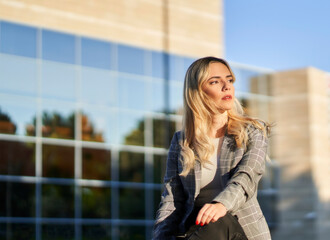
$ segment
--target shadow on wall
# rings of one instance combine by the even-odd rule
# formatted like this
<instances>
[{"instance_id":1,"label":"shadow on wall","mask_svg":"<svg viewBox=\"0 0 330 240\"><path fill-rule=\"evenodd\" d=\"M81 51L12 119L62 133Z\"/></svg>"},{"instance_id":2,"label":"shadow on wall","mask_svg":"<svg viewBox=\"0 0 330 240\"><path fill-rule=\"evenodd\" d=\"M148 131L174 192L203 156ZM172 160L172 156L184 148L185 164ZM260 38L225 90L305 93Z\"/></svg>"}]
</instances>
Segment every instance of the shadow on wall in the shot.
<instances>
[{"instance_id":1,"label":"shadow on wall","mask_svg":"<svg viewBox=\"0 0 330 240\"><path fill-rule=\"evenodd\" d=\"M317 208L319 201L316 190L315 184L314 184L311 172L305 171L291 180L283 180L279 189L280 195L279 200L279 223L278 227L272 231L272 239L277 240L289 239L292 240L317 239L318 234L317 231L317 220L318 216L317 212Z\"/></svg>"}]
</instances>

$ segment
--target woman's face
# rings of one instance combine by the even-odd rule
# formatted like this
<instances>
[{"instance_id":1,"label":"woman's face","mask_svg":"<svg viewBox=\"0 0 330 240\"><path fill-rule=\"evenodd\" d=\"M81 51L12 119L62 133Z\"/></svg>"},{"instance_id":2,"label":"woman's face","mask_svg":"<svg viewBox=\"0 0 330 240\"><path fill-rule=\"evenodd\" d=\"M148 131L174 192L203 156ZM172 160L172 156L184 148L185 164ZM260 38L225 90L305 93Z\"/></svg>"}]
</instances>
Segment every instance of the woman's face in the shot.
<instances>
[{"instance_id":1,"label":"woman's face","mask_svg":"<svg viewBox=\"0 0 330 240\"><path fill-rule=\"evenodd\" d=\"M209 74L206 81L202 84L202 90L214 101L220 112L224 112L231 109L234 103L234 99L235 89L233 85L234 79L232 75L227 66L219 62L214 62L209 64Z\"/></svg>"}]
</instances>

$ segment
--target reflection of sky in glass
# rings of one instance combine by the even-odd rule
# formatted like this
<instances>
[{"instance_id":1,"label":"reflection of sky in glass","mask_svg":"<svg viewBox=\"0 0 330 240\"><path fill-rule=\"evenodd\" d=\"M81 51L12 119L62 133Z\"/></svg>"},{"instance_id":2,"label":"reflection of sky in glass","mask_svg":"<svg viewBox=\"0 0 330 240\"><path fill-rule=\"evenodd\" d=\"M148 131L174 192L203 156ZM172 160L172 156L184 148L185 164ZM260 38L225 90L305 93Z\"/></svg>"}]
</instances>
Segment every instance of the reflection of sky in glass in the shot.
<instances>
[{"instance_id":1,"label":"reflection of sky in glass","mask_svg":"<svg viewBox=\"0 0 330 240\"><path fill-rule=\"evenodd\" d=\"M160 52L152 51L152 76L158 78L163 78L164 76L164 53Z\"/></svg>"},{"instance_id":2,"label":"reflection of sky in glass","mask_svg":"<svg viewBox=\"0 0 330 240\"><path fill-rule=\"evenodd\" d=\"M152 97L151 101L147 101L149 105L150 103L151 105L151 111L160 112L164 112L165 108L164 97L164 86L163 82L154 80L152 83L152 89L151 91Z\"/></svg>"},{"instance_id":3,"label":"reflection of sky in glass","mask_svg":"<svg viewBox=\"0 0 330 240\"><path fill-rule=\"evenodd\" d=\"M178 81L183 82L185 73L184 70L184 59L181 57L174 55L170 55L169 58L169 79L173 81Z\"/></svg>"},{"instance_id":4,"label":"reflection of sky in glass","mask_svg":"<svg viewBox=\"0 0 330 240\"><path fill-rule=\"evenodd\" d=\"M144 75L145 73L145 50L138 48L119 44L118 47L118 70L121 72Z\"/></svg>"},{"instance_id":5,"label":"reflection of sky in glass","mask_svg":"<svg viewBox=\"0 0 330 240\"><path fill-rule=\"evenodd\" d=\"M42 96L44 97L59 98L57 99L76 100L75 92L76 68L72 65L64 64L53 62L46 62L46 61L42 63Z\"/></svg>"},{"instance_id":6,"label":"reflection of sky in glass","mask_svg":"<svg viewBox=\"0 0 330 240\"><path fill-rule=\"evenodd\" d=\"M81 41L81 58L82 56L81 63L84 67L85 66L100 68L107 69L114 69L114 65L111 61L111 59L112 45L108 42L97 40L86 38L82 38Z\"/></svg>"},{"instance_id":7,"label":"reflection of sky in glass","mask_svg":"<svg viewBox=\"0 0 330 240\"><path fill-rule=\"evenodd\" d=\"M31 27L20 25L10 23L2 21L0 27L0 46L1 52L11 54L29 57L36 58L36 49L37 29Z\"/></svg>"},{"instance_id":8,"label":"reflection of sky in glass","mask_svg":"<svg viewBox=\"0 0 330 240\"><path fill-rule=\"evenodd\" d=\"M81 96L82 101L88 103L106 105L113 106L116 102L117 91L116 86L116 82L114 77L109 71L90 68L83 68L81 74L82 81L81 86L82 91Z\"/></svg>"},{"instance_id":9,"label":"reflection of sky in glass","mask_svg":"<svg viewBox=\"0 0 330 240\"><path fill-rule=\"evenodd\" d=\"M36 102L34 101L29 101L17 98L18 99L13 99L1 100L0 105L1 111L9 116L11 120L16 126L16 134L19 135L26 135L26 127L29 125L33 124L33 120L36 115Z\"/></svg>"},{"instance_id":10,"label":"reflection of sky in glass","mask_svg":"<svg viewBox=\"0 0 330 240\"><path fill-rule=\"evenodd\" d=\"M117 137L117 129L114 114L110 112L90 107L83 107L83 111L82 113L88 117L88 119L89 123L93 126L94 132L95 133L101 133L105 142L108 143L113 143L116 141Z\"/></svg>"},{"instance_id":11,"label":"reflection of sky in glass","mask_svg":"<svg viewBox=\"0 0 330 240\"><path fill-rule=\"evenodd\" d=\"M0 85L0 89L5 92L36 96L37 94L37 64L35 59L24 58L20 57L0 54L0 79L1 83Z\"/></svg>"},{"instance_id":12,"label":"reflection of sky in glass","mask_svg":"<svg viewBox=\"0 0 330 240\"><path fill-rule=\"evenodd\" d=\"M47 30L43 30L42 33L42 58L48 60L57 61L61 62L74 64L75 62L75 38L73 35L56 32Z\"/></svg>"},{"instance_id":13,"label":"reflection of sky in glass","mask_svg":"<svg viewBox=\"0 0 330 240\"><path fill-rule=\"evenodd\" d=\"M137 114L131 113L121 112L117 115L118 117L118 138L116 142L117 143L121 143L122 145L125 141L125 137L129 135L135 130L137 129L140 122L143 121L144 123L144 115L142 114Z\"/></svg>"},{"instance_id":14,"label":"reflection of sky in glass","mask_svg":"<svg viewBox=\"0 0 330 240\"><path fill-rule=\"evenodd\" d=\"M232 67L236 80L234 84L236 92L237 91L246 92L250 92L250 79L260 74L258 72L245 69L243 69Z\"/></svg>"},{"instance_id":15,"label":"reflection of sky in glass","mask_svg":"<svg viewBox=\"0 0 330 240\"><path fill-rule=\"evenodd\" d=\"M170 84L170 111L172 112L176 112L183 107L183 83L179 83L171 81Z\"/></svg>"},{"instance_id":16,"label":"reflection of sky in glass","mask_svg":"<svg viewBox=\"0 0 330 240\"><path fill-rule=\"evenodd\" d=\"M138 110L144 110L146 109L145 98L146 94L146 90L145 81L142 79L139 80L137 77L132 78L121 76L119 76L118 82L119 86L118 93L118 104L120 108L128 108Z\"/></svg>"}]
</instances>

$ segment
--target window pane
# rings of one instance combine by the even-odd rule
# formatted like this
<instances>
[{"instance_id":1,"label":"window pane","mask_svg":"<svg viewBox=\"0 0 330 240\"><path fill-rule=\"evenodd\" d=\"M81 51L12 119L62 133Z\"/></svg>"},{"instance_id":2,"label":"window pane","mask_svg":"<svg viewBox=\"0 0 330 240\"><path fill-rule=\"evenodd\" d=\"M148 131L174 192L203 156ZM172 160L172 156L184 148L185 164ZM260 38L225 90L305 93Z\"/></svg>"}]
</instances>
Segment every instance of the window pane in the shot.
<instances>
[{"instance_id":1,"label":"window pane","mask_svg":"<svg viewBox=\"0 0 330 240\"><path fill-rule=\"evenodd\" d=\"M119 129L118 127L119 135L119 142L122 144L131 145L135 145L144 146L144 118L143 114L136 114L120 113L119 116Z\"/></svg>"},{"instance_id":2,"label":"window pane","mask_svg":"<svg viewBox=\"0 0 330 240\"><path fill-rule=\"evenodd\" d=\"M132 239L137 240L145 240L145 227L143 226L120 226L120 231L119 229L120 235L119 240L128 240Z\"/></svg>"},{"instance_id":3,"label":"window pane","mask_svg":"<svg viewBox=\"0 0 330 240\"><path fill-rule=\"evenodd\" d=\"M176 114L180 114L178 113L182 112L183 104L183 84L181 83L177 83L172 81L168 84L170 84L170 112Z\"/></svg>"},{"instance_id":4,"label":"window pane","mask_svg":"<svg viewBox=\"0 0 330 240\"><path fill-rule=\"evenodd\" d=\"M82 38L81 40L82 58L82 65L92 67L107 69L113 69L114 65L111 61L111 51L112 53L111 45L110 43L98 40L86 38Z\"/></svg>"},{"instance_id":5,"label":"window pane","mask_svg":"<svg viewBox=\"0 0 330 240\"><path fill-rule=\"evenodd\" d=\"M144 180L144 154L140 153L130 152L120 152L119 157L120 158L119 163L119 179L120 181L133 182L143 182Z\"/></svg>"},{"instance_id":6,"label":"window pane","mask_svg":"<svg viewBox=\"0 0 330 240\"><path fill-rule=\"evenodd\" d=\"M154 183L163 183L164 176L166 167L166 162L167 156L163 155L154 155Z\"/></svg>"},{"instance_id":7,"label":"window pane","mask_svg":"<svg viewBox=\"0 0 330 240\"><path fill-rule=\"evenodd\" d=\"M73 224L43 224L42 227L42 239L53 240L70 240L74 239L75 235L74 226Z\"/></svg>"},{"instance_id":8,"label":"window pane","mask_svg":"<svg viewBox=\"0 0 330 240\"><path fill-rule=\"evenodd\" d=\"M136 110L145 110L146 108L145 100L147 94L146 89L146 84L144 80L142 79L134 78L130 78L122 76L119 76L119 80L118 82L119 86L118 93L118 99L119 107L122 108L128 108Z\"/></svg>"},{"instance_id":9,"label":"window pane","mask_svg":"<svg viewBox=\"0 0 330 240\"><path fill-rule=\"evenodd\" d=\"M120 208L119 206L120 214L120 219L144 219L145 217L145 190L139 189L133 189L123 188L121 189L120 190ZM134 201L134 204L132 204L132 201Z\"/></svg>"},{"instance_id":10,"label":"window pane","mask_svg":"<svg viewBox=\"0 0 330 240\"><path fill-rule=\"evenodd\" d=\"M26 142L26 143L22 142L8 141L0 140L0 174L7 175L14 175L35 176L35 144Z\"/></svg>"},{"instance_id":11,"label":"window pane","mask_svg":"<svg viewBox=\"0 0 330 240\"><path fill-rule=\"evenodd\" d=\"M22 183L6 182L0 182L0 217L35 217L35 185L33 184Z\"/></svg>"},{"instance_id":12,"label":"window pane","mask_svg":"<svg viewBox=\"0 0 330 240\"><path fill-rule=\"evenodd\" d=\"M83 225L82 228L82 239L85 240L96 240L94 239L101 240L111 240L111 225L99 224L101 225Z\"/></svg>"},{"instance_id":13,"label":"window pane","mask_svg":"<svg viewBox=\"0 0 330 240\"><path fill-rule=\"evenodd\" d=\"M11 98L7 98L2 100L0 104L0 133L12 134L28 136L35 136L36 112L36 102L27 100L23 98L15 97Z\"/></svg>"},{"instance_id":14,"label":"window pane","mask_svg":"<svg viewBox=\"0 0 330 240\"><path fill-rule=\"evenodd\" d=\"M35 224L31 224L13 223L0 223L0 239L20 239L31 240L35 240Z\"/></svg>"},{"instance_id":15,"label":"window pane","mask_svg":"<svg viewBox=\"0 0 330 240\"><path fill-rule=\"evenodd\" d=\"M145 71L145 51L142 49L124 45L118 45L118 70L121 72L144 75Z\"/></svg>"},{"instance_id":16,"label":"window pane","mask_svg":"<svg viewBox=\"0 0 330 240\"><path fill-rule=\"evenodd\" d=\"M158 119L154 118L153 121L153 141L154 147L168 148L170 144L170 142L176 130L176 123L172 121L163 119Z\"/></svg>"},{"instance_id":17,"label":"window pane","mask_svg":"<svg viewBox=\"0 0 330 240\"><path fill-rule=\"evenodd\" d=\"M116 104L117 97L116 80L113 74L108 71L104 70L87 68L82 68L82 89L81 98L83 102L94 104L113 106Z\"/></svg>"},{"instance_id":18,"label":"window pane","mask_svg":"<svg viewBox=\"0 0 330 240\"><path fill-rule=\"evenodd\" d=\"M148 105L148 111L150 108L151 111L160 112L164 112L165 110L165 86L163 82L154 80L152 83L152 88L150 92L152 96L151 95L152 99L147 101L148 104L151 105L149 109Z\"/></svg>"},{"instance_id":19,"label":"window pane","mask_svg":"<svg viewBox=\"0 0 330 240\"><path fill-rule=\"evenodd\" d=\"M37 96L37 64L35 59L31 59L14 56L0 54L0 76L1 82L0 89L2 92L19 94L24 95L33 96Z\"/></svg>"},{"instance_id":20,"label":"window pane","mask_svg":"<svg viewBox=\"0 0 330 240\"><path fill-rule=\"evenodd\" d=\"M112 143L116 140L116 127L115 118L113 113L107 111L99 110L95 107L94 108L90 107L84 107L82 115L82 140L85 141L103 142Z\"/></svg>"},{"instance_id":21,"label":"window pane","mask_svg":"<svg viewBox=\"0 0 330 240\"><path fill-rule=\"evenodd\" d=\"M184 59L185 58L174 55L170 55L169 58L169 80L174 81L178 81L182 83L184 82L185 70L187 69L184 69Z\"/></svg>"},{"instance_id":22,"label":"window pane","mask_svg":"<svg viewBox=\"0 0 330 240\"><path fill-rule=\"evenodd\" d=\"M43 30L42 33L42 58L46 60L49 60L61 62L74 64L75 62L75 36L68 34L61 33L47 30Z\"/></svg>"},{"instance_id":23,"label":"window pane","mask_svg":"<svg viewBox=\"0 0 330 240\"><path fill-rule=\"evenodd\" d=\"M59 185L43 184L42 187L42 217L59 218L74 218L74 186Z\"/></svg>"},{"instance_id":24,"label":"window pane","mask_svg":"<svg viewBox=\"0 0 330 240\"><path fill-rule=\"evenodd\" d=\"M75 88L76 88L75 82L76 80L76 71L73 65L64 64L52 62L46 62L46 61L42 63L42 96L47 97L68 100L75 100L76 98Z\"/></svg>"},{"instance_id":25,"label":"window pane","mask_svg":"<svg viewBox=\"0 0 330 240\"><path fill-rule=\"evenodd\" d=\"M111 218L111 193L110 188L96 187L83 187L82 190L82 217L85 218L107 218L107 219Z\"/></svg>"},{"instance_id":26,"label":"window pane","mask_svg":"<svg viewBox=\"0 0 330 240\"><path fill-rule=\"evenodd\" d=\"M165 53L160 52L152 51L152 76L154 77L163 79L165 76L165 70L166 66L165 65L165 61L164 61L166 56L164 56Z\"/></svg>"},{"instance_id":27,"label":"window pane","mask_svg":"<svg viewBox=\"0 0 330 240\"><path fill-rule=\"evenodd\" d=\"M111 180L111 154L110 150L103 149L83 148L82 151L82 174L83 178L88 179L107 180Z\"/></svg>"},{"instance_id":28,"label":"window pane","mask_svg":"<svg viewBox=\"0 0 330 240\"><path fill-rule=\"evenodd\" d=\"M233 70L236 80L234 84L236 92L237 91L246 92L250 92L250 86L251 78L260 75L260 73L246 69L238 68L233 67Z\"/></svg>"},{"instance_id":29,"label":"window pane","mask_svg":"<svg viewBox=\"0 0 330 240\"><path fill-rule=\"evenodd\" d=\"M42 164L43 170L43 177L64 178L74 178L74 148L72 147L49 145L44 144L42 147L42 154L43 160Z\"/></svg>"},{"instance_id":30,"label":"window pane","mask_svg":"<svg viewBox=\"0 0 330 240\"><path fill-rule=\"evenodd\" d=\"M0 34L1 38L0 43L1 41L1 52L5 53L18 55L22 56L36 58L36 46L37 32L36 28L20 25L2 21L0 29L2 30Z\"/></svg>"},{"instance_id":31,"label":"window pane","mask_svg":"<svg viewBox=\"0 0 330 240\"><path fill-rule=\"evenodd\" d=\"M75 135L75 116L74 107L70 105L66 104L53 104L52 102L48 102L44 101L43 104L45 106L42 115L42 137L57 138L70 139L74 139Z\"/></svg>"}]
</instances>

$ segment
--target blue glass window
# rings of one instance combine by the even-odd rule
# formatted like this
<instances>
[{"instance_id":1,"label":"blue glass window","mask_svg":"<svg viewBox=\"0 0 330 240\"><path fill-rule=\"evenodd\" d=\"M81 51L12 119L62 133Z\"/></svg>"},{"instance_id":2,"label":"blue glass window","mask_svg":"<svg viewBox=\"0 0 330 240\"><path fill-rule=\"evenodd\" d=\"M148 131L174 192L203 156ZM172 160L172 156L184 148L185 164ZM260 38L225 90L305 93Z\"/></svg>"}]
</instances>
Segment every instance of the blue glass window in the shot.
<instances>
[{"instance_id":1,"label":"blue glass window","mask_svg":"<svg viewBox=\"0 0 330 240\"><path fill-rule=\"evenodd\" d=\"M111 61L111 44L107 42L96 40L86 38L82 38L81 40L82 58L82 65L92 67L108 69L114 69L114 65Z\"/></svg>"},{"instance_id":2,"label":"blue glass window","mask_svg":"<svg viewBox=\"0 0 330 240\"><path fill-rule=\"evenodd\" d=\"M255 77L259 75L259 73L254 71L249 70L240 68L235 68L235 67L231 69L233 70L236 80L234 85L236 90L237 91L246 92L250 92L250 82L252 77Z\"/></svg>"},{"instance_id":3,"label":"blue glass window","mask_svg":"<svg viewBox=\"0 0 330 240\"><path fill-rule=\"evenodd\" d=\"M168 57L168 55L164 56L165 54L165 53L153 51L152 54L152 76L155 77L160 78L164 78L165 76L165 57Z\"/></svg>"},{"instance_id":4,"label":"blue glass window","mask_svg":"<svg viewBox=\"0 0 330 240\"><path fill-rule=\"evenodd\" d=\"M103 70L102 69L88 68L83 67L81 72L82 74L81 81L81 86L82 92L81 97L83 102L95 104L114 106L116 102L117 91L116 88L116 81L113 74L109 71Z\"/></svg>"},{"instance_id":5,"label":"blue glass window","mask_svg":"<svg viewBox=\"0 0 330 240\"><path fill-rule=\"evenodd\" d=\"M139 74L144 75L145 73L145 52L143 49L139 48L132 47L124 45L118 45L118 71L123 72L135 74Z\"/></svg>"},{"instance_id":6,"label":"blue glass window","mask_svg":"<svg viewBox=\"0 0 330 240\"><path fill-rule=\"evenodd\" d=\"M0 80L1 78L0 91L9 93L24 94L22 95L37 96L37 63L36 59L26 58L19 57L11 55L1 55L0 58Z\"/></svg>"},{"instance_id":7,"label":"blue glass window","mask_svg":"<svg viewBox=\"0 0 330 240\"><path fill-rule=\"evenodd\" d=\"M48 97L60 99L71 100L76 100L75 94L75 90L76 70L75 66L67 64L52 62L42 62L42 97Z\"/></svg>"},{"instance_id":8,"label":"blue glass window","mask_svg":"<svg viewBox=\"0 0 330 240\"><path fill-rule=\"evenodd\" d=\"M46 60L49 60L61 62L74 64L75 62L75 38L73 35L65 34L57 32L45 30L43 30L42 33L42 58Z\"/></svg>"},{"instance_id":9,"label":"blue glass window","mask_svg":"<svg viewBox=\"0 0 330 240\"><path fill-rule=\"evenodd\" d=\"M0 36L1 36L0 42L1 48L1 52L11 54L28 57L36 58L36 48L37 30L34 28L16 24L5 22L1 22L1 32Z\"/></svg>"},{"instance_id":10,"label":"blue glass window","mask_svg":"<svg viewBox=\"0 0 330 240\"><path fill-rule=\"evenodd\" d=\"M183 82L184 81L185 71L187 69L184 69L184 61L183 57L178 56L174 55L169 55L169 79L175 81Z\"/></svg>"},{"instance_id":11,"label":"blue glass window","mask_svg":"<svg viewBox=\"0 0 330 240\"><path fill-rule=\"evenodd\" d=\"M136 78L129 78L127 77L119 76L118 87L118 104L120 108L127 108L137 110L146 110L146 102L145 100L147 96L146 95L146 84L143 80Z\"/></svg>"}]
</instances>

